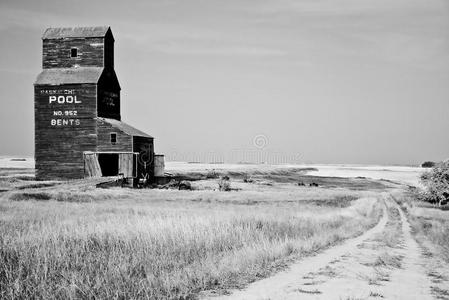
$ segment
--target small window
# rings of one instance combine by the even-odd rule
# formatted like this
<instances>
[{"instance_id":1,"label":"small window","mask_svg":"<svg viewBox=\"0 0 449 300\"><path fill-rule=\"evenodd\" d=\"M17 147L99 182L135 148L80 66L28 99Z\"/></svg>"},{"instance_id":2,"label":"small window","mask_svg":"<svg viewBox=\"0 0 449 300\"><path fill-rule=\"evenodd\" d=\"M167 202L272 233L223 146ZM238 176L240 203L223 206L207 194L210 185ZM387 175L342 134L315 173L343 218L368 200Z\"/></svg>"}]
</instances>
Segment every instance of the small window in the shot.
<instances>
[{"instance_id":1,"label":"small window","mask_svg":"<svg viewBox=\"0 0 449 300\"><path fill-rule=\"evenodd\" d=\"M111 144L115 145L117 141L117 137L116 133L111 133L110 136Z\"/></svg>"},{"instance_id":2,"label":"small window","mask_svg":"<svg viewBox=\"0 0 449 300\"><path fill-rule=\"evenodd\" d=\"M71 57L74 58L78 57L78 52L77 50L79 49L75 48L71 48Z\"/></svg>"}]
</instances>

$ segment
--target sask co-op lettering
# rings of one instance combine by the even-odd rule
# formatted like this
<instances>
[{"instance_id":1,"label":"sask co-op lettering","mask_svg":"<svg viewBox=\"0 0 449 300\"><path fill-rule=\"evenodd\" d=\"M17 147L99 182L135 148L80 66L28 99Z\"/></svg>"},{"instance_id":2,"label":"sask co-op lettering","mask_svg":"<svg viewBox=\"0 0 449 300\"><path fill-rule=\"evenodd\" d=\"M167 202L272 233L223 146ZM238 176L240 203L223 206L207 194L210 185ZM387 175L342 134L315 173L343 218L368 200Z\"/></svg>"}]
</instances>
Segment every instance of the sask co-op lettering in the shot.
<instances>
[{"instance_id":1,"label":"sask co-op lettering","mask_svg":"<svg viewBox=\"0 0 449 300\"><path fill-rule=\"evenodd\" d=\"M51 126L80 126L80 120L76 118L78 116L78 112L75 110L55 110L52 117L54 117L50 121ZM73 90L65 90L63 91L59 91L66 95L50 95L54 93L50 92L49 100L49 104L52 106L68 104L80 104L83 102L76 97Z\"/></svg>"}]
</instances>

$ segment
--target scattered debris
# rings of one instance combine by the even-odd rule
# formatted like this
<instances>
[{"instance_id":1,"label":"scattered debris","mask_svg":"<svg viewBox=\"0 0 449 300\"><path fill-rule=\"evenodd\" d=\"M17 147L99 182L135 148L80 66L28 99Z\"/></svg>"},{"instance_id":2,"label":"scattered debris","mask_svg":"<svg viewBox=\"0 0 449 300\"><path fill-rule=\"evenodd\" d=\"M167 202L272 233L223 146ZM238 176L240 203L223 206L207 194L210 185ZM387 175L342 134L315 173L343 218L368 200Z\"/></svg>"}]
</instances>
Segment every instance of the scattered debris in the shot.
<instances>
[{"instance_id":1,"label":"scattered debris","mask_svg":"<svg viewBox=\"0 0 449 300\"><path fill-rule=\"evenodd\" d=\"M251 176L246 173L243 175L243 182L248 183L253 183L254 181L251 177Z\"/></svg>"},{"instance_id":2,"label":"scattered debris","mask_svg":"<svg viewBox=\"0 0 449 300\"><path fill-rule=\"evenodd\" d=\"M104 188L119 187L123 187L130 186L130 184L128 180L128 178L124 177L123 173L120 173L115 180L107 181L108 182L103 182L96 184L96 187L99 188Z\"/></svg>"},{"instance_id":3,"label":"scattered debris","mask_svg":"<svg viewBox=\"0 0 449 300\"><path fill-rule=\"evenodd\" d=\"M180 190L192 190L192 187L190 181L189 181L184 180L180 182L178 188Z\"/></svg>"}]
</instances>

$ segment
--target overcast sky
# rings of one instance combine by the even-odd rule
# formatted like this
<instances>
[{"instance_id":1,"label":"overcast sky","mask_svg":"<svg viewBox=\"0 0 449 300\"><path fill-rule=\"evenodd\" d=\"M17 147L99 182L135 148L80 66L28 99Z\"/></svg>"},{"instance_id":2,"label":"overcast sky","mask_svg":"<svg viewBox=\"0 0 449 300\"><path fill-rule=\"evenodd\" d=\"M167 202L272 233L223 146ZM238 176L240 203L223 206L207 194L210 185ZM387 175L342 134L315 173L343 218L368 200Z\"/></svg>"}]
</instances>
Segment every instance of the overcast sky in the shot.
<instances>
[{"instance_id":1,"label":"overcast sky","mask_svg":"<svg viewBox=\"0 0 449 300\"><path fill-rule=\"evenodd\" d=\"M41 69L42 33L48 27L110 25L115 37L115 67L122 89L122 120L154 136L156 151L180 157L187 153L228 153L253 150L299 156L302 162L334 163L413 164L428 160L441 160L449 157L449 0L157 0L145 1L42 1L0 0L0 155L32 156L34 151L33 132L33 82ZM264 148L255 148L254 137L264 134Z\"/></svg>"}]
</instances>

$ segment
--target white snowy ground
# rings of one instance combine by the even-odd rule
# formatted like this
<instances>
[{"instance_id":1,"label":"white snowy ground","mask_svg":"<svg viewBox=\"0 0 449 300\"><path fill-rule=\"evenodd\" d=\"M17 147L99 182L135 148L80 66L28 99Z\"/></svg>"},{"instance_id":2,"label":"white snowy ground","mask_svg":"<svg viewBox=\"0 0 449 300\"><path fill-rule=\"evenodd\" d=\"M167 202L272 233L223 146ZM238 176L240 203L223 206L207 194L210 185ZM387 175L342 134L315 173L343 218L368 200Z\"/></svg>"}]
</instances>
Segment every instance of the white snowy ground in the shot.
<instances>
[{"instance_id":1,"label":"white snowy ground","mask_svg":"<svg viewBox=\"0 0 449 300\"><path fill-rule=\"evenodd\" d=\"M34 168L35 166L34 159L29 157L18 157L0 156L0 169L3 168Z\"/></svg>"}]
</instances>

